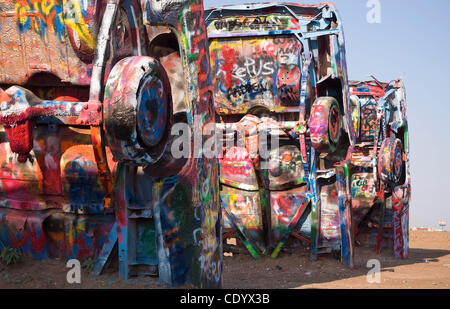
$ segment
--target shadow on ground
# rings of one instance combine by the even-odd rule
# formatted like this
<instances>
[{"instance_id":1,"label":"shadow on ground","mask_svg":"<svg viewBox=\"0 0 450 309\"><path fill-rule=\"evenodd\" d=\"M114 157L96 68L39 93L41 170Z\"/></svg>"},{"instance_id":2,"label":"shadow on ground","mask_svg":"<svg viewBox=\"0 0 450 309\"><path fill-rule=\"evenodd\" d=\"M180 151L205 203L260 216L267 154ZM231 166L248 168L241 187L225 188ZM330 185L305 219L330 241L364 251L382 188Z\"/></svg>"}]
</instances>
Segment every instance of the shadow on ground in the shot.
<instances>
[{"instance_id":1,"label":"shadow on ground","mask_svg":"<svg viewBox=\"0 0 450 309\"><path fill-rule=\"evenodd\" d=\"M327 288L450 288L450 233L434 232L420 232L412 231L410 235L411 239L409 259L394 259L393 251L383 247L381 254L377 255L374 248L355 247L355 267L352 269L341 263L330 254L319 255L318 261L310 260L308 248L297 248L283 251L277 259L265 258L256 261L247 253L241 250L239 254L224 258L224 288L312 288L316 287ZM381 268L382 284L371 284L366 280L369 269L366 263L371 259L379 259Z\"/></svg>"},{"instance_id":2,"label":"shadow on ground","mask_svg":"<svg viewBox=\"0 0 450 309\"><path fill-rule=\"evenodd\" d=\"M392 251L384 248L380 255L376 255L374 248L355 248L355 267L351 269L337 260L330 254L320 255L317 261L310 260L309 249L302 247L285 250L276 259L266 258L255 260L245 250L239 250L239 254L234 253L232 257L224 256L223 287L228 289L261 288L270 289L303 288L438 288L450 289L450 233L413 233L411 239L410 257L404 260L394 259ZM163 288L158 283L158 279L153 277L147 277L122 281L118 279L117 264L111 266L100 276L94 276L83 269L81 279L81 284L68 284L66 278L68 270L65 261L59 260L34 261L26 258L23 262L13 265L0 264L0 288L40 288L44 289L55 288L87 288L96 289L125 288ZM366 265L369 259L376 259L380 260L382 282L378 284L369 284L365 278L369 270Z\"/></svg>"}]
</instances>

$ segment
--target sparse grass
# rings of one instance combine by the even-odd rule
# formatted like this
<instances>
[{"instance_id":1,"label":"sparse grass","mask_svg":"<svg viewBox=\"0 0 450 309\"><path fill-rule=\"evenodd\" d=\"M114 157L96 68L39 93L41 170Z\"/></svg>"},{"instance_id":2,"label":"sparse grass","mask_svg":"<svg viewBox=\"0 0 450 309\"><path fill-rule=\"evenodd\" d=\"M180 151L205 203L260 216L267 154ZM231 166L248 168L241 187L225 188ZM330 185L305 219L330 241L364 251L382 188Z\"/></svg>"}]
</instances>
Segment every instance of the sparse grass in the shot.
<instances>
[{"instance_id":1,"label":"sparse grass","mask_svg":"<svg viewBox=\"0 0 450 309\"><path fill-rule=\"evenodd\" d=\"M95 259L89 258L87 259L83 262L82 267L84 269L89 273L91 272L95 264Z\"/></svg>"},{"instance_id":2,"label":"sparse grass","mask_svg":"<svg viewBox=\"0 0 450 309\"><path fill-rule=\"evenodd\" d=\"M18 249L9 247L5 247L1 250L0 255L0 259L8 265L17 263L22 261L24 257L23 253Z\"/></svg>"}]
</instances>

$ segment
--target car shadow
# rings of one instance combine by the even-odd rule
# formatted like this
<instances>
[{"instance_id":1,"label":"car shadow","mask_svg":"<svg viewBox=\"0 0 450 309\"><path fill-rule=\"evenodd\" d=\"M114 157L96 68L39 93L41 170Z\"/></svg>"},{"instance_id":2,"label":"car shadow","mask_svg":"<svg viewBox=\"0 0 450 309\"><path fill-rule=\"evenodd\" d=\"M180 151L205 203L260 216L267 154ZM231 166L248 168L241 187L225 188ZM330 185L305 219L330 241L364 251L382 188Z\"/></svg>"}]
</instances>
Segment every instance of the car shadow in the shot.
<instances>
[{"instance_id":1,"label":"car shadow","mask_svg":"<svg viewBox=\"0 0 450 309\"><path fill-rule=\"evenodd\" d=\"M394 273L389 276L395 278L395 272L399 271L397 267L417 264L440 263L443 257L450 256L450 250L417 248L410 248L408 259L395 259L393 251L383 247L381 254L377 255L374 248L356 247L355 252L354 266L352 269L338 260L331 254L321 254L316 262L309 257L310 249L302 247L283 251L276 260L267 257L256 260L243 250L230 256L224 256L224 288L237 288L274 289L301 288L305 286L324 283L331 283L335 281L363 276L361 286L367 283L365 278L373 266L368 264L368 260L377 259L380 263L380 273Z\"/></svg>"}]
</instances>

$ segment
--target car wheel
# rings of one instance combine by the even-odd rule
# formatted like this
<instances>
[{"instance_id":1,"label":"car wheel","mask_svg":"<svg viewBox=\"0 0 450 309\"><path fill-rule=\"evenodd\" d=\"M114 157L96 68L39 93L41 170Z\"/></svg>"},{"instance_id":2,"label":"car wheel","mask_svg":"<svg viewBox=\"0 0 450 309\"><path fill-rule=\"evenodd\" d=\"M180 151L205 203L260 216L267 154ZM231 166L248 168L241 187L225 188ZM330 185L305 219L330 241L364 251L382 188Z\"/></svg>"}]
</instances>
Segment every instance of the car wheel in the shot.
<instances>
[{"instance_id":1,"label":"car wheel","mask_svg":"<svg viewBox=\"0 0 450 309\"><path fill-rule=\"evenodd\" d=\"M335 151L338 145L341 136L342 126L342 119L338 103L334 97L319 97L314 103L311 110L309 124L310 134L312 146L316 151L326 153L331 153Z\"/></svg>"},{"instance_id":2,"label":"car wheel","mask_svg":"<svg viewBox=\"0 0 450 309\"><path fill-rule=\"evenodd\" d=\"M394 184L394 185L398 184L401 179L402 174L404 166L403 155L403 146L401 140L393 137L388 138L384 139L379 150L378 155L378 174L381 180L386 183Z\"/></svg>"}]
</instances>

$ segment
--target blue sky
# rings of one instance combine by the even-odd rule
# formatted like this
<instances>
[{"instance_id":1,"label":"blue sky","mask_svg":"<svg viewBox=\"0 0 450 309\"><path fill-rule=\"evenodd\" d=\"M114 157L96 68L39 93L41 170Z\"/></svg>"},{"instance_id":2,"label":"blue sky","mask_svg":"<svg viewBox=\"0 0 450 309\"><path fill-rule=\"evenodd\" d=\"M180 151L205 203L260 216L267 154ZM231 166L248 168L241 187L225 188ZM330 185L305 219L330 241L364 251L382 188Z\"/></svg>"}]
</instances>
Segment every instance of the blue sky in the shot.
<instances>
[{"instance_id":1,"label":"blue sky","mask_svg":"<svg viewBox=\"0 0 450 309\"><path fill-rule=\"evenodd\" d=\"M410 212L410 226L424 226L437 228L439 220L445 220L450 226L450 187L449 183L450 171L450 20L450 0L379 0L381 7L381 23L368 23L366 17L370 9L366 5L369 0L335 0L334 2L342 18L346 43L348 74L350 80L368 80L367 75L373 75L381 81L389 81L400 77L405 81L410 137L410 155L412 179L412 198ZM204 0L205 7L267 1L211 0ZM301 3L319 3L323 1L302 0Z\"/></svg>"}]
</instances>

